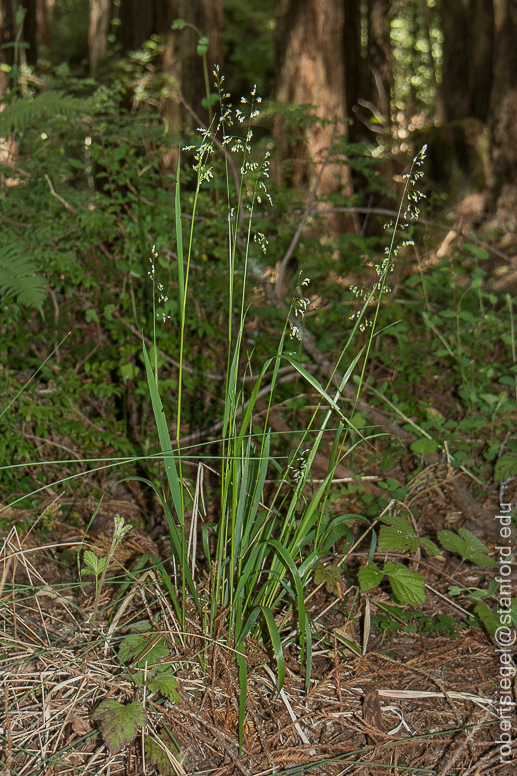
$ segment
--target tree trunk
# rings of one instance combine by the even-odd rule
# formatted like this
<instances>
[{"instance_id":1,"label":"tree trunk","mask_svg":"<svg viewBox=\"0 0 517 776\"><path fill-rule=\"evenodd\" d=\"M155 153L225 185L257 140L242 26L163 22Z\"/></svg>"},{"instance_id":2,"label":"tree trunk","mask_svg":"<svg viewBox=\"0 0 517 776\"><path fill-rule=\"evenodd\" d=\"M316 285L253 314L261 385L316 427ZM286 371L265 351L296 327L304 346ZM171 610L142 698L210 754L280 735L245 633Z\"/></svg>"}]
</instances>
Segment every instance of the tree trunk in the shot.
<instances>
[{"instance_id":1,"label":"tree trunk","mask_svg":"<svg viewBox=\"0 0 517 776\"><path fill-rule=\"evenodd\" d=\"M390 25L392 13L392 5L391 0L368 0L368 67L371 75L370 80L371 85L369 98L385 121L387 126L391 126L391 96L394 83L393 72L393 60L391 44L391 34Z\"/></svg>"},{"instance_id":2,"label":"tree trunk","mask_svg":"<svg viewBox=\"0 0 517 776\"><path fill-rule=\"evenodd\" d=\"M223 7L222 0L181 0L181 18L196 27L202 35L208 38L209 42L207 57L208 91L213 91L214 81L213 71L215 65L219 65L223 74L222 66L223 34ZM202 57L196 53L198 34L190 28L186 28L176 35L180 35L179 50L182 71L181 84L182 93L186 101L202 119L206 124L208 120L208 110L201 105L202 101L207 95L207 90ZM185 116L186 123L195 129L196 125L191 116Z\"/></svg>"},{"instance_id":3,"label":"tree trunk","mask_svg":"<svg viewBox=\"0 0 517 776\"><path fill-rule=\"evenodd\" d=\"M367 133L364 123L360 119L358 113L359 100L365 96L365 89L364 64L362 54L361 31L362 16L361 11L361 4L355 0L344 0L344 34L343 39L344 61L346 108L346 114L350 122L348 132L350 142L360 142Z\"/></svg>"},{"instance_id":4,"label":"tree trunk","mask_svg":"<svg viewBox=\"0 0 517 776\"><path fill-rule=\"evenodd\" d=\"M492 0L441 0L441 15L443 35L443 64L442 95L446 121L450 122L470 117L485 121L488 116L493 68L494 44L494 5Z\"/></svg>"},{"instance_id":5,"label":"tree trunk","mask_svg":"<svg viewBox=\"0 0 517 776\"><path fill-rule=\"evenodd\" d=\"M493 83L490 107L490 134L491 146L490 150L489 203L490 209L508 210L511 215L513 231L517 225L515 210L517 203L517 0L505 0L501 5L501 14L497 21L497 41Z\"/></svg>"},{"instance_id":6,"label":"tree trunk","mask_svg":"<svg viewBox=\"0 0 517 776\"><path fill-rule=\"evenodd\" d=\"M107 50L107 40L111 11L111 0L90 0L89 7L89 29L88 33L89 53L89 63L91 76L95 77L100 61L106 56Z\"/></svg>"},{"instance_id":7,"label":"tree trunk","mask_svg":"<svg viewBox=\"0 0 517 776\"><path fill-rule=\"evenodd\" d=\"M199 37L207 37L209 41L207 56L208 88L213 91L213 71L215 64L222 65L222 37L223 15L222 0L126 0L120 5L120 23L117 27L117 41L123 54L139 48L153 35L166 36L165 50L162 59L162 66L176 81L186 101L206 124L208 113L201 103L206 96L206 86L203 59L196 51ZM172 103L178 99L172 95L170 104L166 105L166 117L176 125L178 120L189 125L195 124L190 114ZM96 25L93 16L93 6L107 6L111 0L91 0L90 30ZM196 30L188 26L181 30L171 31L171 24L177 18L181 18L189 25L193 25ZM105 20L110 13L105 10L103 14L96 13L96 19L102 18L102 30L107 29ZM92 62L96 63L99 59L92 56L92 42L95 36L91 32L90 47ZM100 45L101 56L106 50Z\"/></svg>"},{"instance_id":8,"label":"tree trunk","mask_svg":"<svg viewBox=\"0 0 517 776\"><path fill-rule=\"evenodd\" d=\"M279 145L280 159L294 158L294 168L290 177L292 185L297 188L311 186L321 171L321 177L317 193L320 197L340 191L343 197L351 196L350 170L345 164L329 163L321 170L336 126L338 133L346 134L346 115L343 5L335 0L277 0L276 11L275 60L276 72L276 100L283 105L314 105L316 121L307 126L300 123L296 132L303 135L303 141L290 148L284 119L278 118L274 131ZM355 230L355 222L349 218L334 218L328 223L331 230L337 233L348 227Z\"/></svg>"},{"instance_id":9,"label":"tree trunk","mask_svg":"<svg viewBox=\"0 0 517 776\"><path fill-rule=\"evenodd\" d=\"M46 0L23 0L18 3L26 8L26 14L24 23L23 38L29 43L30 47L26 51L26 60L28 64L32 65L36 64L40 55L46 52L48 57L50 49L50 30L48 18Z\"/></svg>"},{"instance_id":10,"label":"tree trunk","mask_svg":"<svg viewBox=\"0 0 517 776\"><path fill-rule=\"evenodd\" d=\"M5 49L1 48L4 44L8 43L14 39L14 22L12 15L10 0L0 0L0 64L12 65L13 59L12 49ZM0 70L0 100L9 88L9 79L6 71Z\"/></svg>"}]
</instances>

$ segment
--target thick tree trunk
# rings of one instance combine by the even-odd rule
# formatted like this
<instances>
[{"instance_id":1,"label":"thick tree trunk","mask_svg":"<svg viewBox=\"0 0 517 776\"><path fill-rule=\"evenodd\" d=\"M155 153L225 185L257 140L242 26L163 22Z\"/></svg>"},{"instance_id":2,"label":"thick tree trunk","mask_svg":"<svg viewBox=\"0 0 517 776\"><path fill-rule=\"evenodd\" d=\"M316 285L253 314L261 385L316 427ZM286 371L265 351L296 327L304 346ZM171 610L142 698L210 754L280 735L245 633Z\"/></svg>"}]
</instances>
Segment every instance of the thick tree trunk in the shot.
<instances>
[{"instance_id":1,"label":"thick tree trunk","mask_svg":"<svg viewBox=\"0 0 517 776\"><path fill-rule=\"evenodd\" d=\"M492 209L511 211L512 229L517 228L517 219L515 215L517 203L517 0L505 0L501 5L501 14L497 21L497 41L493 83L490 108L490 131L491 147L490 151L489 204Z\"/></svg>"},{"instance_id":2,"label":"thick tree trunk","mask_svg":"<svg viewBox=\"0 0 517 776\"><path fill-rule=\"evenodd\" d=\"M107 39L111 14L111 0L90 0L89 7L89 29L88 33L89 51L89 62L91 75L95 77L100 61L106 56L107 50Z\"/></svg>"},{"instance_id":3,"label":"thick tree trunk","mask_svg":"<svg viewBox=\"0 0 517 776\"><path fill-rule=\"evenodd\" d=\"M216 63L222 67L222 37L223 15L222 0L144 0L123 0L120 9L120 24L116 27L117 41L123 54L136 49L155 34L167 37L162 62L162 68L173 77L187 102L205 123L208 118L208 113L201 103L206 96L206 87L203 60L196 50L200 36L209 38L207 57L209 88L213 90L213 70ZM91 65L94 69L106 50L106 37L110 0L90 0L90 53ZM179 122L191 125L195 123L189 113L178 106L177 96L172 95L165 108L166 117L173 126ZM178 17L197 29L199 33L188 26L181 30L171 31L171 24Z\"/></svg>"},{"instance_id":4,"label":"thick tree trunk","mask_svg":"<svg viewBox=\"0 0 517 776\"><path fill-rule=\"evenodd\" d=\"M358 115L359 100L365 97L366 80L364 76L364 64L362 55L361 28L362 21L361 4L355 0L344 0L344 32L343 43L345 82L346 114L350 122L348 133L350 142L359 142L368 133Z\"/></svg>"},{"instance_id":5,"label":"thick tree trunk","mask_svg":"<svg viewBox=\"0 0 517 776\"><path fill-rule=\"evenodd\" d=\"M494 5L492 0L441 0L441 15L443 35L443 64L442 95L446 122L472 117L485 121L488 116L493 69L494 43Z\"/></svg>"},{"instance_id":6,"label":"thick tree trunk","mask_svg":"<svg viewBox=\"0 0 517 776\"><path fill-rule=\"evenodd\" d=\"M283 105L312 105L319 120L297 131L303 133L305 142L299 142L291 149L282 118L276 121L275 131L281 158L295 159L290 183L295 187L311 186L320 172L322 173L317 193L321 197L339 190L345 198L351 195L350 171L346 164L331 162L321 169L336 126L338 133L346 133L346 103L344 70L343 31L344 17L342 4L332 0L277 0L275 49L276 67L276 100ZM328 224L334 232L356 227L352 220L335 218Z\"/></svg>"},{"instance_id":7,"label":"thick tree trunk","mask_svg":"<svg viewBox=\"0 0 517 776\"><path fill-rule=\"evenodd\" d=\"M8 43L14 39L14 25L11 11L10 0L0 0L0 63L3 64L12 64L12 49L5 49L1 48L4 44ZM9 80L6 72L0 69L0 100L9 87Z\"/></svg>"},{"instance_id":8,"label":"thick tree trunk","mask_svg":"<svg viewBox=\"0 0 517 776\"><path fill-rule=\"evenodd\" d=\"M223 74L222 52L223 48L223 7L222 0L181 0L181 18L196 27L202 35L208 38L207 64L209 85L209 90L214 91L214 80L213 71L215 65L219 65ZM186 101L202 119L206 123L208 119L208 112L201 104L206 95L207 90L202 58L196 52L198 37L197 33L189 27L180 32L179 53L182 73L181 82L182 93ZM195 127L193 120L190 116L185 116L187 124Z\"/></svg>"},{"instance_id":9,"label":"thick tree trunk","mask_svg":"<svg viewBox=\"0 0 517 776\"><path fill-rule=\"evenodd\" d=\"M393 58L391 44L391 34L390 27L392 12L392 0L368 0L368 67L371 75L370 80L370 99L384 119L387 125L391 126L391 96L394 84L393 71Z\"/></svg>"},{"instance_id":10,"label":"thick tree trunk","mask_svg":"<svg viewBox=\"0 0 517 776\"><path fill-rule=\"evenodd\" d=\"M24 0L18 4L25 6L27 12L25 17L23 38L31 45L26 51L26 58L28 63L32 65L36 64L41 53L50 52L50 30L47 9L46 0Z\"/></svg>"}]
</instances>

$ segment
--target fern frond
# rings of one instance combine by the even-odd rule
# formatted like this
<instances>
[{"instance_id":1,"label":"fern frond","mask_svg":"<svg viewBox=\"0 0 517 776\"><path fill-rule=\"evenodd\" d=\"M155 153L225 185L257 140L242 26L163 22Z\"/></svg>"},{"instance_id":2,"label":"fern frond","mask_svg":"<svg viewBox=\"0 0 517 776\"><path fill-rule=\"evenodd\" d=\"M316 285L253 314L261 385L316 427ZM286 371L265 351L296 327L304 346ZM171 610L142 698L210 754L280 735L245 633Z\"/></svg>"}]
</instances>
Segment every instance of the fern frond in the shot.
<instances>
[{"instance_id":1,"label":"fern frond","mask_svg":"<svg viewBox=\"0 0 517 776\"><path fill-rule=\"evenodd\" d=\"M0 248L0 293L9 298L14 298L19 304L36 309L41 312L45 296L46 282L44 278L36 274L36 270L32 262L26 256L27 247L20 244Z\"/></svg>"},{"instance_id":2,"label":"fern frond","mask_svg":"<svg viewBox=\"0 0 517 776\"><path fill-rule=\"evenodd\" d=\"M0 136L6 137L14 130L23 130L29 123L45 114L72 116L79 115L87 110L88 101L72 97L61 91L47 91L39 94L34 99L23 97L14 97L0 114Z\"/></svg>"}]
</instances>

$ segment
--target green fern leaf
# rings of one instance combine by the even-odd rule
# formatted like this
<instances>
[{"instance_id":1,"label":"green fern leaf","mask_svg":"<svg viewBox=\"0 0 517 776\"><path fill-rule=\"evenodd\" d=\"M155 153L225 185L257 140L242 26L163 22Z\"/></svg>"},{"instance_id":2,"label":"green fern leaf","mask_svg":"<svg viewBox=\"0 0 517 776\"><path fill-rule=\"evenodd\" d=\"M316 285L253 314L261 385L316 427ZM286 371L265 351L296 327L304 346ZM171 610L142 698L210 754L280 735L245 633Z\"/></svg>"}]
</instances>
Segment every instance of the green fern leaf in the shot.
<instances>
[{"instance_id":1,"label":"green fern leaf","mask_svg":"<svg viewBox=\"0 0 517 776\"><path fill-rule=\"evenodd\" d=\"M14 97L0 114L0 136L6 137L14 130L21 131L35 119L39 119L43 114L73 116L86 112L89 102L66 95L63 91L47 91L39 94L34 99L23 97Z\"/></svg>"},{"instance_id":2,"label":"green fern leaf","mask_svg":"<svg viewBox=\"0 0 517 776\"><path fill-rule=\"evenodd\" d=\"M41 311L45 297L45 290L46 282L44 278L36 274L36 270L32 262L26 256L27 248L19 244L0 248L0 293L9 298L14 298L17 303Z\"/></svg>"}]
</instances>

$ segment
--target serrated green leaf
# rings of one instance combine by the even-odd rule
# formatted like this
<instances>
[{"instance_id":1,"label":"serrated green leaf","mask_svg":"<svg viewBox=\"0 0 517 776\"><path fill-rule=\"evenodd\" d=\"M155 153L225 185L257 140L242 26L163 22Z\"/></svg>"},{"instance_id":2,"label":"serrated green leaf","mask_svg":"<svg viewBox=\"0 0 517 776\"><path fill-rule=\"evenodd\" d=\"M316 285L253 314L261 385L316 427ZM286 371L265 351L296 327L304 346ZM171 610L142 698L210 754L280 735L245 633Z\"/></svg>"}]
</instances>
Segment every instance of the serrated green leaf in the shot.
<instances>
[{"instance_id":1,"label":"serrated green leaf","mask_svg":"<svg viewBox=\"0 0 517 776\"><path fill-rule=\"evenodd\" d=\"M93 572L95 576L99 576L102 572L108 562L107 558L103 558L99 557L93 552L89 550L85 550L83 554L83 564Z\"/></svg>"},{"instance_id":2,"label":"serrated green leaf","mask_svg":"<svg viewBox=\"0 0 517 776\"><path fill-rule=\"evenodd\" d=\"M493 567L497 565L496 561L487 555L487 549L483 543L471 532L464 528L460 528L457 535L453 532L444 530L438 532L438 538L443 547L449 551L457 553L462 557L480 566Z\"/></svg>"},{"instance_id":3,"label":"serrated green leaf","mask_svg":"<svg viewBox=\"0 0 517 776\"><path fill-rule=\"evenodd\" d=\"M358 574L361 591L365 592L379 585L383 577L383 573L375 565L371 564L366 566L362 566L359 570Z\"/></svg>"},{"instance_id":4,"label":"serrated green leaf","mask_svg":"<svg viewBox=\"0 0 517 776\"><path fill-rule=\"evenodd\" d=\"M414 534L408 523L404 520L405 525L403 530L392 526L381 526L379 533L379 550L391 552L393 551L404 552L407 550L415 552L419 545L419 540Z\"/></svg>"},{"instance_id":5,"label":"serrated green leaf","mask_svg":"<svg viewBox=\"0 0 517 776\"><path fill-rule=\"evenodd\" d=\"M440 556L441 552L439 548L433 541L426 537L422 537L420 540L421 544L428 553L432 556Z\"/></svg>"},{"instance_id":6,"label":"serrated green leaf","mask_svg":"<svg viewBox=\"0 0 517 776\"><path fill-rule=\"evenodd\" d=\"M316 567L315 571L314 580L317 585L323 584L329 594L339 594L339 583L341 582L342 572L338 566L330 565L325 566L321 564Z\"/></svg>"},{"instance_id":7,"label":"serrated green leaf","mask_svg":"<svg viewBox=\"0 0 517 776\"><path fill-rule=\"evenodd\" d=\"M178 692L178 684L176 678L170 673L157 672L148 682L147 685L150 692L159 692L173 703L180 703L180 696Z\"/></svg>"},{"instance_id":8,"label":"serrated green leaf","mask_svg":"<svg viewBox=\"0 0 517 776\"><path fill-rule=\"evenodd\" d=\"M471 532L467 529L462 527L458 529L458 534L465 540L467 549L469 553L474 552L483 553L487 553L487 547Z\"/></svg>"},{"instance_id":9,"label":"serrated green leaf","mask_svg":"<svg viewBox=\"0 0 517 776\"><path fill-rule=\"evenodd\" d=\"M426 597L425 592L425 584L421 575L401 564L393 564L390 560L385 565L383 570L388 577L393 591L400 602L410 604L414 606L421 604L425 601Z\"/></svg>"},{"instance_id":10,"label":"serrated green leaf","mask_svg":"<svg viewBox=\"0 0 517 776\"><path fill-rule=\"evenodd\" d=\"M134 663L139 668L144 668L147 661L148 666L158 662L160 658L166 657L169 653L169 649L162 638L158 640L152 645L153 634L143 635L137 633L128 635L122 640L119 650L119 657L125 663Z\"/></svg>"},{"instance_id":11,"label":"serrated green leaf","mask_svg":"<svg viewBox=\"0 0 517 776\"><path fill-rule=\"evenodd\" d=\"M507 452L497 460L494 471L494 480L497 482L504 481L517 474L517 454L512 452Z\"/></svg>"},{"instance_id":12,"label":"serrated green leaf","mask_svg":"<svg viewBox=\"0 0 517 776\"><path fill-rule=\"evenodd\" d=\"M487 555L483 553L472 552L468 557L468 561L469 560L476 565L482 567L486 567L493 568L498 565L496 560Z\"/></svg>"},{"instance_id":13,"label":"serrated green leaf","mask_svg":"<svg viewBox=\"0 0 517 776\"><path fill-rule=\"evenodd\" d=\"M138 701L124 705L115 700L108 699L101 703L92 715L92 719L97 722L103 739L111 754L117 754L136 737L138 729L146 724L146 716L142 704Z\"/></svg>"},{"instance_id":14,"label":"serrated green leaf","mask_svg":"<svg viewBox=\"0 0 517 776\"><path fill-rule=\"evenodd\" d=\"M466 548L466 544L458 535L451 531L447 530L441 530L436 534L441 545L447 550L451 552L454 552L464 557L464 553Z\"/></svg>"},{"instance_id":15,"label":"serrated green leaf","mask_svg":"<svg viewBox=\"0 0 517 776\"><path fill-rule=\"evenodd\" d=\"M474 613L483 624L490 635L494 635L500 625L500 617L495 610L489 608L485 602L479 602L474 608Z\"/></svg>"}]
</instances>

